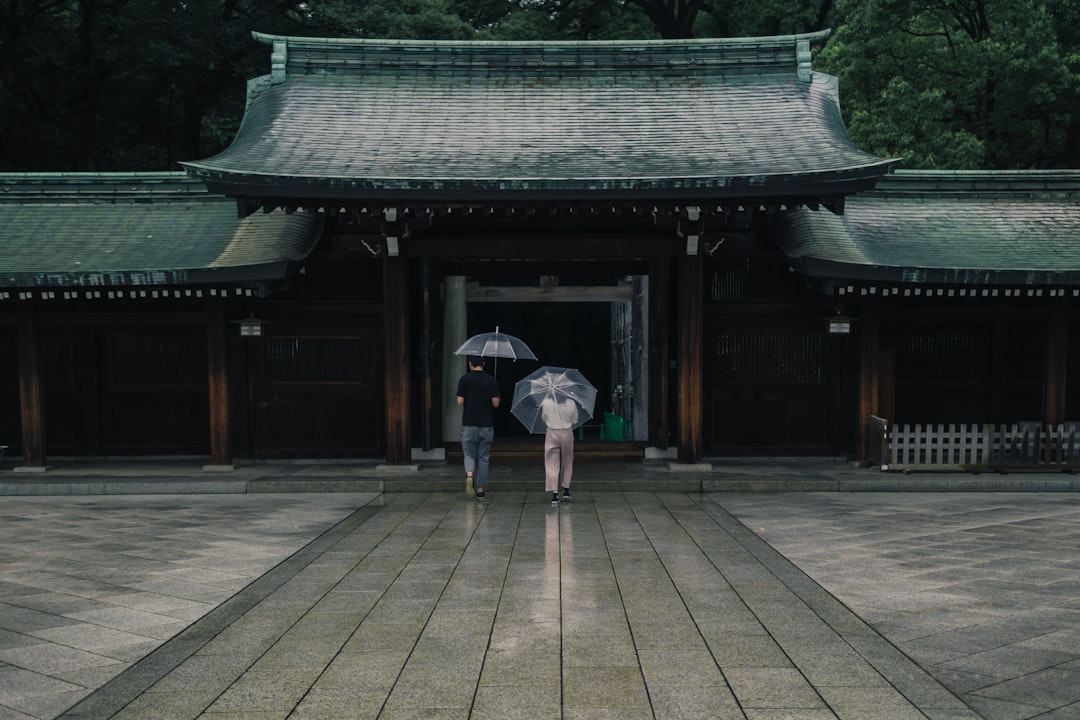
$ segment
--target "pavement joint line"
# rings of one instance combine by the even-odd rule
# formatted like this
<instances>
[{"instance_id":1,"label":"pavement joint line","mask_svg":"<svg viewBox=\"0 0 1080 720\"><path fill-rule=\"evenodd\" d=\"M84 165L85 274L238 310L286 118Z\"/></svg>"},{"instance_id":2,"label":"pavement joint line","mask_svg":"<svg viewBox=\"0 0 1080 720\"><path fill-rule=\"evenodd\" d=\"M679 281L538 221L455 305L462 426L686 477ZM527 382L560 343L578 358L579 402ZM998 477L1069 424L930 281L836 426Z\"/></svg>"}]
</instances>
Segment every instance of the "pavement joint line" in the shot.
<instances>
[{"instance_id":1,"label":"pavement joint line","mask_svg":"<svg viewBox=\"0 0 1080 720\"><path fill-rule=\"evenodd\" d=\"M928 690L944 694L949 700L945 707L971 709L961 698L935 678L894 644L803 571L715 501L706 496L694 499L700 507L789 589L826 625L873 668L898 692L918 707L924 707L925 703L912 698L913 694ZM795 591L798 586L812 588L814 592ZM837 622L837 616L844 618L844 626ZM871 655L867 650L872 647L879 651ZM858 633L852 632L853 626L865 631Z\"/></svg>"},{"instance_id":2,"label":"pavement joint line","mask_svg":"<svg viewBox=\"0 0 1080 720\"><path fill-rule=\"evenodd\" d=\"M381 511L386 506L380 496L361 507L219 605L188 627L59 716L56 720L96 720L113 716L203 647L212 639L303 569L313 560L334 546L344 537Z\"/></svg>"}]
</instances>

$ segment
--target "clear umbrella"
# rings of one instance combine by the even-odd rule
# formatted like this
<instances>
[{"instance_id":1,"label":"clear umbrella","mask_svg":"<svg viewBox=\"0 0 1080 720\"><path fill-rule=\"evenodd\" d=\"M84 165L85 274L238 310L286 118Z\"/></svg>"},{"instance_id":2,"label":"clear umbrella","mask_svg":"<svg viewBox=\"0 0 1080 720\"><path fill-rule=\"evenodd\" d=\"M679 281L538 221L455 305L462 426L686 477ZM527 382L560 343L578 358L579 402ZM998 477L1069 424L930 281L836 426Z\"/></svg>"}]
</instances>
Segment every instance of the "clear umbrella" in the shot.
<instances>
[{"instance_id":1,"label":"clear umbrella","mask_svg":"<svg viewBox=\"0 0 1080 720\"><path fill-rule=\"evenodd\" d=\"M543 366L516 383L510 412L532 433L544 433L548 427L544 417L544 406L547 401L549 411L555 412L560 419L569 419L574 430L592 418L597 393L596 389L578 369Z\"/></svg>"},{"instance_id":2,"label":"clear umbrella","mask_svg":"<svg viewBox=\"0 0 1080 720\"><path fill-rule=\"evenodd\" d=\"M494 333L483 333L475 335L466 340L453 354L514 359L537 359L535 355L525 342L514 336L500 332L497 325Z\"/></svg>"}]
</instances>

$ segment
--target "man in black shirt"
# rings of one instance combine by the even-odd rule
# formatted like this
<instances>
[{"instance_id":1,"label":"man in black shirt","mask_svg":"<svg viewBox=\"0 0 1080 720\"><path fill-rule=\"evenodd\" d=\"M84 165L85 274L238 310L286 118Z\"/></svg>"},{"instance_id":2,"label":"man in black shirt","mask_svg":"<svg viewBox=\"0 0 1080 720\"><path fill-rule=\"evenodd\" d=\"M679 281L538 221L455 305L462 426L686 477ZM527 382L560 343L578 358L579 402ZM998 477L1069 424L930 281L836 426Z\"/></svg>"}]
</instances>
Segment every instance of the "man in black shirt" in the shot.
<instances>
[{"instance_id":1,"label":"man in black shirt","mask_svg":"<svg viewBox=\"0 0 1080 720\"><path fill-rule=\"evenodd\" d=\"M457 403L463 407L462 424L462 446L466 476L466 493L484 500L489 465L490 451L494 436L493 421L493 409L499 407L501 399L497 382L494 377L484 372L485 358L476 356L467 356L468 371L460 377L457 390Z\"/></svg>"}]
</instances>

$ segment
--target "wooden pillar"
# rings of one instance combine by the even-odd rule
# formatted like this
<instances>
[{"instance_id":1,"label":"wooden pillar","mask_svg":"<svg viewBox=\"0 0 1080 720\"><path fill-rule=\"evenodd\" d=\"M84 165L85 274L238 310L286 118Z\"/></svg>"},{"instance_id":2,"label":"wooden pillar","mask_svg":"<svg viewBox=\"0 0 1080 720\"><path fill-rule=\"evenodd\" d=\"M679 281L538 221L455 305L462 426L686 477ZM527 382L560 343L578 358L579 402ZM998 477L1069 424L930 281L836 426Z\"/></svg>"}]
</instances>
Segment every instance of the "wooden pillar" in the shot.
<instances>
[{"instance_id":1,"label":"wooden pillar","mask_svg":"<svg viewBox=\"0 0 1080 720\"><path fill-rule=\"evenodd\" d=\"M678 259L678 336L679 340L677 429L678 433L678 459L680 463L699 463L703 457L702 416L703 370L702 340L703 332L703 264L700 255L689 255Z\"/></svg>"},{"instance_id":2,"label":"wooden pillar","mask_svg":"<svg viewBox=\"0 0 1080 720\"><path fill-rule=\"evenodd\" d=\"M208 302L206 317L207 334L210 450L210 467L216 469L233 468L233 461L231 440L230 409L227 352L227 338L228 324L226 320L224 301L220 298L211 298Z\"/></svg>"},{"instance_id":3,"label":"wooden pillar","mask_svg":"<svg viewBox=\"0 0 1080 720\"><path fill-rule=\"evenodd\" d=\"M650 436L650 422L648 398L650 357L649 328L649 281L647 276L634 275L632 281L633 297L630 303L632 350L631 374L633 390L631 401L631 416L634 420L633 437L634 441L648 441Z\"/></svg>"},{"instance_id":4,"label":"wooden pillar","mask_svg":"<svg viewBox=\"0 0 1080 720\"><path fill-rule=\"evenodd\" d=\"M1066 419L1066 405L1068 374L1068 353L1069 339L1068 304L1064 297L1052 298L1046 328L1046 340L1044 394L1044 423L1048 426L1056 426L1064 423Z\"/></svg>"},{"instance_id":5,"label":"wooden pillar","mask_svg":"<svg viewBox=\"0 0 1080 720\"><path fill-rule=\"evenodd\" d=\"M21 438L24 470L44 470L46 466L45 409L43 393L42 365L39 350L38 328L32 301L26 300L18 302L18 345L21 424Z\"/></svg>"},{"instance_id":6,"label":"wooden pillar","mask_svg":"<svg viewBox=\"0 0 1080 720\"><path fill-rule=\"evenodd\" d=\"M662 258L650 261L649 290L649 377L648 381L649 395L649 442L665 451L669 448L670 433L668 421L669 415L669 300L670 284L669 280L670 262Z\"/></svg>"},{"instance_id":7,"label":"wooden pillar","mask_svg":"<svg viewBox=\"0 0 1080 720\"><path fill-rule=\"evenodd\" d=\"M384 258L383 298L384 302L386 435L386 465L408 465L411 460L409 436L409 384L407 259L395 255Z\"/></svg>"},{"instance_id":8,"label":"wooden pillar","mask_svg":"<svg viewBox=\"0 0 1080 720\"><path fill-rule=\"evenodd\" d=\"M856 443L857 459L860 463L867 463L869 456L868 437L870 416L878 414L879 393L879 346L880 326L877 299L869 296L863 304L861 320L859 324L861 341L860 346L857 439Z\"/></svg>"},{"instance_id":9,"label":"wooden pillar","mask_svg":"<svg viewBox=\"0 0 1080 720\"><path fill-rule=\"evenodd\" d=\"M466 370L464 357L451 354L466 340L467 327L466 278L462 276L448 276L443 279L443 322L442 335L443 339L442 386L442 442L459 442L461 435L461 411L456 401L457 380Z\"/></svg>"}]
</instances>

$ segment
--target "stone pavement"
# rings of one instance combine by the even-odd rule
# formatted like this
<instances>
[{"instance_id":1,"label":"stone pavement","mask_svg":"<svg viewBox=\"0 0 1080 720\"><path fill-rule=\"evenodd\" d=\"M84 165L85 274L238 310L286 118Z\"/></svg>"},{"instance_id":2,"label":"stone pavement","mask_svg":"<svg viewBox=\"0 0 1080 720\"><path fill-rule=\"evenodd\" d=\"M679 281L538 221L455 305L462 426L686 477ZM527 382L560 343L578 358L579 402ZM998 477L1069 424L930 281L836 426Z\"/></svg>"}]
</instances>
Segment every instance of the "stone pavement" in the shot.
<instances>
[{"instance_id":1,"label":"stone pavement","mask_svg":"<svg viewBox=\"0 0 1080 720\"><path fill-rule=\"evenodd\" d=\"M990 720L1017 718L1080 718L1080 496L1070 493L818 493L765 496L725 496L721 501L725 509L839 599L979 713Z\"/></svg>"},{"instance_id":2,"label":"stone pavement","mask_svg":"<svg viewBox=\"0 0 1080 720\"><path fill-rule=\"evenodd\" d=\"M622 468L628 480L653 478L653 487L591 488L586 466L572 501L553 508L540 490L503 489L494 475L490 500L478 503L459 492L199 492L145 495L103 494L97 478L59 494L12 495L0 501L0 718L467 718L977 718L1080 718L1080 641L1077 534L1080 497L1070 493L790 493L666 492L669 473L653 468ZM744 482L758 482L776 468L748 469Z\"/></svg>"}]
</instances>

